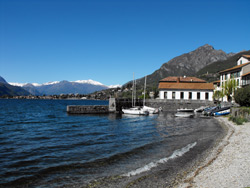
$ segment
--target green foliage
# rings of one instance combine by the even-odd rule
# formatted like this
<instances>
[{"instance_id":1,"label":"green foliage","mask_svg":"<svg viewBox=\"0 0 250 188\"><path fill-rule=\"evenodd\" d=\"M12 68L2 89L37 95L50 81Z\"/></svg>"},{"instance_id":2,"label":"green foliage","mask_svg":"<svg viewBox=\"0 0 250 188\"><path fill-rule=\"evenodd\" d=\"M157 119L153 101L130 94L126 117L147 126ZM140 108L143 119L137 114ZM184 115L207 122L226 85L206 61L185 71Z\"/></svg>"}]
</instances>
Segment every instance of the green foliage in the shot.
<instances>
[{"instance_id":1,"label":"green foliage","mask_svg":"<svg viewBox=\"0 0 250 188\"><path fill-rule=\"evenodd\" d=\"M213 99L218 101L219 100L224 97L224 95L222 91L217 90L217 91L214 92Z\"/></svg>"},{"instance_id":2,"label":"green foliage","mask_svg":"<svg viewBox=\"0 0 250 188\"><path fill-rule=\"evenodd\" d=\"M244 122L248 122L249 121L245 118L240 116L239 117L229 116L229 120L232 121L238 125L242 125Z\"/></svg>"},{"instance_id":3,"label":"green foliage","mask_svg":"<svg viewBox=\"0 0 250 188\"><path fill-rule=\"evenodd\" d=\"M226 96L227 96L227 99L230 103L232 99L232 98L231 94L232 95L234 94L237 87L237 84L235 79L230 79L226 81L224 86L223 87L223 95Z\"/></svg>"},{"instance_id":4,"label":"green foliage","mask_svg":"<svg viewBox=\"0 0 250 188\"><path fill-rule=\"evenodd\" d=\"M20 87L14 86L8 84L0 83L0 96L26 96L30 95L30 93L29 92L25 90Z\"/></svg>"},{"instance_id":5,"label":"green foliage","mask_svg":"<svg viewBox=\"0 0 250 188\"><path fill-rule=\"evenodd\" d=\"M232 56L226 60L222 61L217 61L211 64L210 64L207 66L198 71L196 75L202 75L207 73L212 74L210 73L214 73L214 74L219 72L220 71L230 68L237 65L236 63L239 57L243 55L250 55L250 51L243 51L245 52L238 53Z\"/></svg>"},{"instance_id":6,"label":"green foliage","mask_svg":"<svg viewBox=\"0 0 250 188\"><path fill-rule=\"evenodd\" d=\"M237 103L241 106L245 106L249 107L250 105L250 86L242 88L236 90L234 97L234 98L236 102Z\"/></svg>"}]
</instances>

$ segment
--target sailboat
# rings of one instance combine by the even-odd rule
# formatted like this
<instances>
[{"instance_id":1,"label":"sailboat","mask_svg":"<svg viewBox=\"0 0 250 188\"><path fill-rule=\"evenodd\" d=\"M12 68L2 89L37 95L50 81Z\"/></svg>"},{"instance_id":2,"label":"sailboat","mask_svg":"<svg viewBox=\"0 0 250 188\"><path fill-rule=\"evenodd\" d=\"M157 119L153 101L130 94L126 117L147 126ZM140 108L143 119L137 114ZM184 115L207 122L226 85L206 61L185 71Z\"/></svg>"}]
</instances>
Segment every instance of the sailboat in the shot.
<instances>
[{"instance_id":1,"label":"sailboat","mask_svg":"<svg viewBox=\"0 0 250 188\"><path fill-rule=\"evenodd\" d=\"M144 92L144 96L143 105L142 109L149 112L149 114L155 114L159 113L159 109L151 107L146 106L145 103L146 88L146 80L147 76L145 76Z\"/></svg>"},{"instance_id":2,"label":"sailboat","mask_svg":"<svg viewBox=\"0 0 250 188\"><path fill-rule=\"evenodd\" d=\"M149 111L147 110L143 110L143 108L139 107L135 107L136 91L136 87L135 89L136 82L134 80L134 73L133 75L133 79L132 94L132 108L126 109L122 109L122 111L124 114L137 115L148 115L149 113Z\"/></svg>"}]
</instances>

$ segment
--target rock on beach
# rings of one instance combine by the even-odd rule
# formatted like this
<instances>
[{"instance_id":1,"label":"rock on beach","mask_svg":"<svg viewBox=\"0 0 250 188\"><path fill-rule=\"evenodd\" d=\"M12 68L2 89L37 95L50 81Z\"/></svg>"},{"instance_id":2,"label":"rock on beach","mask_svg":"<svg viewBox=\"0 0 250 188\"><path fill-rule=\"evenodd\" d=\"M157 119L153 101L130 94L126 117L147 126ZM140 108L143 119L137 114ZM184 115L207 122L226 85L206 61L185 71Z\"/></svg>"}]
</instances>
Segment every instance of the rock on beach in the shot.
<instances>
[{"instance_id":1,"label":"rock on beach","mask_svg":"<svg viewBox=\"0 0 250 188\"><path fill-rule=\"evenodd\" d=\"M218 187L223 188L230 188L228 187L241 188L250 187L250 126L250 122L243 124L245 125L238 126L231 122L225 117L218 117L219 121L228 127L228 132L222 141L218 144L200 167L196 171L189 174L184 182L177 187L183 187L216 188Z\"/></svg>"}]
</instances>

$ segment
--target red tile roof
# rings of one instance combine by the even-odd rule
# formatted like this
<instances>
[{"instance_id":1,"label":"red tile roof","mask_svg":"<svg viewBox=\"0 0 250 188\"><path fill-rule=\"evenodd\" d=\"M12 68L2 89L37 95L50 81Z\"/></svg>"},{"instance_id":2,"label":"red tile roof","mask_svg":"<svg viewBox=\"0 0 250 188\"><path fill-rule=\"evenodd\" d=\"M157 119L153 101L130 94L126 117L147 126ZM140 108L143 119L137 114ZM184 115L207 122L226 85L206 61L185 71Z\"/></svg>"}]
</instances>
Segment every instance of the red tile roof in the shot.
<instances>
[{"instance_id":1,"label":"red tile roof","mask_svg":"<svg viewBox=\"0 0 250 188\"><path fill-rule=\"evenodd\" d=\"M213 83L201 83L181 82L180 83L174 82L160 82L158 88L161 89L178 89L183 90L187 89L192 90L214 90L214 88Z\"/></svg>"},{"instance_id":2,"label":"red tile roof","mask_svg":"<svg viewBox=\"0 0 250 188\"><path fill-rule=\"evenodd\" d=\"M219 72L220 74L226 72L231 72L231 71L239 69L245 66L250 64L250 62L249 62L247 63L246 63L239 65L233 67Z\"/></svg>"},{"instance_id":3,"label":"red tile roof","mask_svg":"<svg viewBox=\"0 0 250 188\"><path fill-rule=\"evenodd\" d=\"M159 81L162 82L178 82L178 78L179 80L179 82L193 82L191 83L195 82L202 83L206 83L206 81L195 77L167 77Z\"/></svg>"},{"instance_id":4,"label":"red tile roof","mask_svg":"<svg viewBox=\"0 0 250 188\"><path fill-rule=\"evenodd\" d=\"M250 72L244 74L240 77L243 77L249 75L250 75Z\"/></svg>"},{"instance_id":5,"label":"red tile roof","mask_svg":"<svg viewBox=\"0 0 250 188\"><path fill-rule=\"evenodd\" d=\"M214 84L219 83L220 83L220 80L215 81L213 82Z\"/></svg>"},{"instance_id":6,"label":"red tile roof","mask_svg":"<svg viewBox=\"0 0 250 188\"><path fill-rule=\"evenodd\" d=\"M250 59L250 55L241 55L244 57L248 59Z\"/></svg>"}]
</instances>

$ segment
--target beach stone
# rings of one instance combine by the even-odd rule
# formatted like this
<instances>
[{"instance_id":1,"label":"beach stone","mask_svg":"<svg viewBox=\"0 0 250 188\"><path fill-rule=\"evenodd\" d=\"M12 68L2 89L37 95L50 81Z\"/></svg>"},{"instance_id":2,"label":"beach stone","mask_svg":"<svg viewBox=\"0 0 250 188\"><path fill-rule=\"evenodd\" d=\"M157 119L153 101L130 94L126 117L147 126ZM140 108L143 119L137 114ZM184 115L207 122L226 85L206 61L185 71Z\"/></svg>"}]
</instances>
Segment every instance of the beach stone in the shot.
<instances>
[{"instance_id":1,"label":"beach stone","mask_svg":"<svg viewBox=\"0 0 250 188\"><path fill-rule=\"evenodd\" d=\"M250 185L250 152L249 148L250 140L250 122L246 123L242 126L238 126L229 121L224 117L220 117L219 120L223 123L228 126L229 130L232 128L234 133L230 136L226 136L222 141L223 142L229 141L228 142L221 151L213 162L205 168L204 168L193 178L194 182L184 183L181 184L177 187L185 187L214 188L220 187L221 188L225 188L232 187L236 188L249 187ZM209 157L215 157L216 153L214 150ZM192 176L193 174L188 175Z\"/></svg>"}]
</instances>

